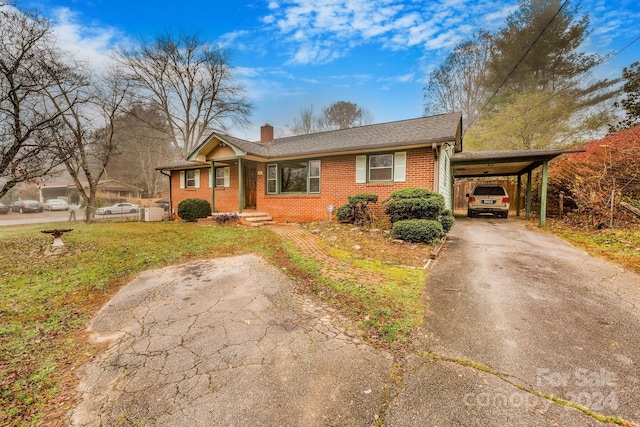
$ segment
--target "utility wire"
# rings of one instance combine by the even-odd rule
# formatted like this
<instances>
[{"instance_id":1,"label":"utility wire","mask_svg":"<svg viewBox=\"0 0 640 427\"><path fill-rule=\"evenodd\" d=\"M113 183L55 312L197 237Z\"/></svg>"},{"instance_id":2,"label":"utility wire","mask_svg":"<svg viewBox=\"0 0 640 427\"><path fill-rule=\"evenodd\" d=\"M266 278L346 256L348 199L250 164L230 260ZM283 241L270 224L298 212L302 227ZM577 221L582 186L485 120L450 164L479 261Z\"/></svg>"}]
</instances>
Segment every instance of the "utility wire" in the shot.
<instances>
[{"instance_id":1,"label":"utility wire","mask_svg":"<svg viewBox=\"0 0 640 427\"><path fill-rule=\"evenodd\" d=\"M482 112L484 111L491 101L497 94L518 67L526 57L545 32L553 22L567 4L569 0L564 0L564 1L552 18L549 21L531 44L515 65L509 72L494 92L478 112L467 126L466 129L469 129L477 119Z\"/></svg>"}]
</instances>

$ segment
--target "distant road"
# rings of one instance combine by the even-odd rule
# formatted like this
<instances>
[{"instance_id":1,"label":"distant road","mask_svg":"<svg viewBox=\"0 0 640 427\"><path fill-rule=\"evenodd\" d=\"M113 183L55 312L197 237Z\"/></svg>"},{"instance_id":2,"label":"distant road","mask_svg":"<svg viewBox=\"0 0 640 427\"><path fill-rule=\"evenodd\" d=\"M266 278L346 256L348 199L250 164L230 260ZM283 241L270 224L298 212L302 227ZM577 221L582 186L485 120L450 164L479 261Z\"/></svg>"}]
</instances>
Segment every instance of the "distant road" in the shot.
<instances>
[{"instance_id":1,"label":"distant road","mask_svg":"<svg viewBox=\"0 0 640 427\"><path fill-rule=\"evenodd\" d=\"M29 224L47 223L56 222L66 222L69 218L69 211L44 211L40 213L27 213L23 214L16 212L11 212L7 214L0 215L0 226L5 226ZM127 218L134 219L139 217L140 213L130 213L128 214L96 215L96 220L107 219ZM84 221L84 210L78 210L76 213L76 221Z\"/></svg>"}]
</instances>

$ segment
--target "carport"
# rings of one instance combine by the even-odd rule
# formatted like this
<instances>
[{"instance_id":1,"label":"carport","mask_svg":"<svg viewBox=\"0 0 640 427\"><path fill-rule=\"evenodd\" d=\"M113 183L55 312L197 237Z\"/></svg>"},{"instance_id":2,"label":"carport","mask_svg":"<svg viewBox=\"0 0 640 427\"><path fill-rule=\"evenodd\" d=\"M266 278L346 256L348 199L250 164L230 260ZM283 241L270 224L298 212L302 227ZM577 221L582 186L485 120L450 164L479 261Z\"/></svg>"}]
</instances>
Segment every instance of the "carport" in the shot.
<instances>
[{"instance_id":1,"label":"carport","mask_svg":"<svg viewBox=\"0 0 640 427\"><path fill-rule=\"evenodd\" d=\"M517 176L516 215L520 216L521 207L522 177L526 175L525 219L530 219L532 204L532 173L537 167L542 167L542 177L540 199L540 225L544 226L546 222L548 167L549 161L563 154L569 154L582 152L586 150L515 150L510 151L462 152L456 153L451 156L451 168L454 179L490 177L502 177Z\"/></svg>"}]
</instances>

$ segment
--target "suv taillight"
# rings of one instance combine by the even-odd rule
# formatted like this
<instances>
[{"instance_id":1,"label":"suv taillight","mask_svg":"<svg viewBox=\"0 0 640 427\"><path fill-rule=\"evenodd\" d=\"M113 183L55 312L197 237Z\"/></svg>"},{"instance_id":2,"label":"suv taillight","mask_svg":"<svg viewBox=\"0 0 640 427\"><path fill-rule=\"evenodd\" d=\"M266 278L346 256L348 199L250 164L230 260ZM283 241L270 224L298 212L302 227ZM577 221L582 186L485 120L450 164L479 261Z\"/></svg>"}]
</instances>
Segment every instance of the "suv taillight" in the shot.
<instances>
[{"instance_id":1,"label":"suv taillight","mask_svg":"<svg viewBox=\"0 0 640 427\"><path fill-rule=\"evenodd\" d=\"M510 201L509 197L503 197L502 199L502 203L509 203Z\"/></svg>"},{"instance_id":2,"label":"suv taillight","mask_svg":"<svg viewBox=\"0 0 640 427\"><path fill-rule=\"evenodd\" d=\"M469 203L475 203L475 197L471 196L470 198L469 196Z\"/></svg>"}]
</instances>

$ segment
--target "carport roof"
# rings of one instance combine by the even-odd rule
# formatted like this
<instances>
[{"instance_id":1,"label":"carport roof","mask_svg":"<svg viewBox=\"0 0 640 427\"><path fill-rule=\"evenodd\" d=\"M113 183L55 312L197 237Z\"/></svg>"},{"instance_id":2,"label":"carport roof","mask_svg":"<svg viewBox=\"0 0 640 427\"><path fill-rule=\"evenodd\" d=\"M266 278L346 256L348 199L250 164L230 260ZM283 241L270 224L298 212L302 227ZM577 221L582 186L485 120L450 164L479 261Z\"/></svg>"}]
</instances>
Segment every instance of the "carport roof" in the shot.
<instances>
[{"instance_id":1,"label":"carport roof","mask_svg":"<svg viewBox=\"0 0 640 427\"><path fill-rule=\"evenodd\" d=\"M545 161L549 161L558 156L567 153L575 153L584 152L584 150L513 150L511 151L493 151L471 152L462 152L453 154L451 158L451 165L455 179L456 178L491 177L492 176L512 176L524 174L542 165Z\"/></svg>"}]
</instances>

